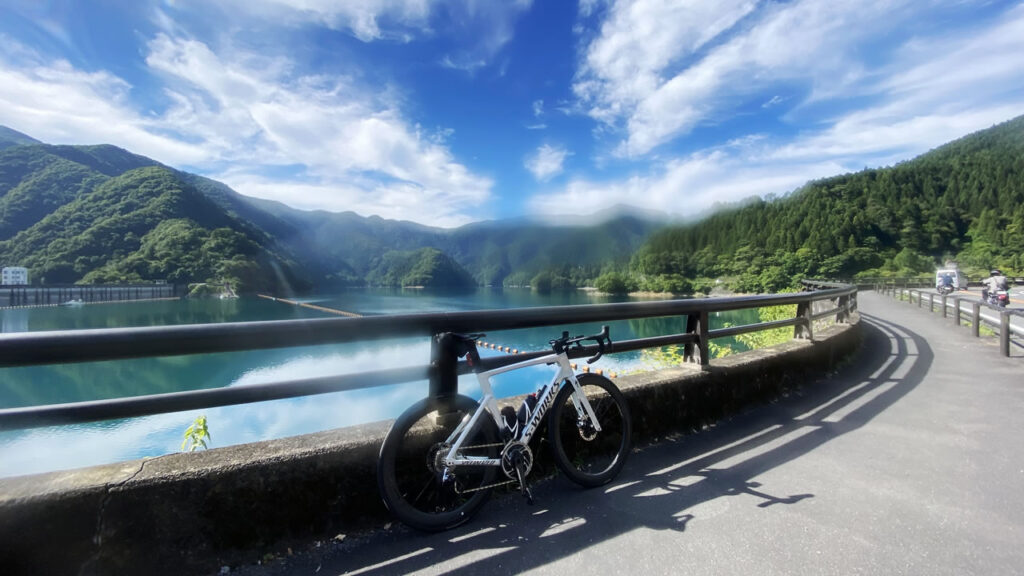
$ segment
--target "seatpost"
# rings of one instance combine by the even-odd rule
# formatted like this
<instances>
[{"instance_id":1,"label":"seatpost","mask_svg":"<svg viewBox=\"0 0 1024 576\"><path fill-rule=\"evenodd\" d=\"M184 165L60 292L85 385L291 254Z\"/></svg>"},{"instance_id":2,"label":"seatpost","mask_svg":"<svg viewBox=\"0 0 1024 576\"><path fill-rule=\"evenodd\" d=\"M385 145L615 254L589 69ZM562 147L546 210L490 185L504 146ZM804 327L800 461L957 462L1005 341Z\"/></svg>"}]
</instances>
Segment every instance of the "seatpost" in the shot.
<instances>
[{"instance_id":1,"label":"seatpost","mask_svg":"<svg viewBox=\"0 0 1024 576\"><path fill-rule=\"evenodd\" d=\"M446 332L434 335L431 345L431 370L428 395L432 398L437 399L454 397L458 392L458 377L457 373L458 355L456 340L451 333Z\"/></svg>"}]
</instances>

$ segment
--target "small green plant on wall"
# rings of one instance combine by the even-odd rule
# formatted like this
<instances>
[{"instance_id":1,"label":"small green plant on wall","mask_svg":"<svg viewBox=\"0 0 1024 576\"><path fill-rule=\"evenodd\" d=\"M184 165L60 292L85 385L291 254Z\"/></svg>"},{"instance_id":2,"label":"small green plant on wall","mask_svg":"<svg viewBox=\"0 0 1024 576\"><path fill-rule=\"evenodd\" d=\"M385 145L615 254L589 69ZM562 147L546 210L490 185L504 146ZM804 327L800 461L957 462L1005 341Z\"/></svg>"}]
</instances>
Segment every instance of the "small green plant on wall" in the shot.
<instances>
[{"instance_id":1,"label":"small green plant on wall","mask_svg":"<svg viewBox=\"0 0 1024 576\"><path fill-rule=\"evenodd\" d=\"M192 452L201 447L204 449L208 449L207 441L212 439L208 430L207 419L205 415L201 415L185 430L183 443L180 450Z\"/></svg>"}]
</instances>

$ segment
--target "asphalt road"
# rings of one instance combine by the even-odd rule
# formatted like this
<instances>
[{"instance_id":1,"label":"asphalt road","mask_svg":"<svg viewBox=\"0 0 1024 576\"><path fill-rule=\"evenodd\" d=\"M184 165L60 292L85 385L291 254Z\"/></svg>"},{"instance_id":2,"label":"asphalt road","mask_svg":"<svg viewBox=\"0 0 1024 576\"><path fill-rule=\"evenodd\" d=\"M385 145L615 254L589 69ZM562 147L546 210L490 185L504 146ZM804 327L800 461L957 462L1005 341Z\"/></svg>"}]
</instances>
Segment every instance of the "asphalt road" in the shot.
<instances>
[{"instance_id":1,"label":"asphalt road","mask_svg":"<svg viewBox=\"0 0 1024 576\"><path fill-rule=\"evenodd\" d=\"M514 495L494 499L467 525L445 534L424 535L397 524L373 533L330 542L296 545L294 555L230 571L247 574L714 574L860 574L983 575L1020 574L1024 567L1024 369L1021 358L1003 358L994 342L978 340L935 315L867 291L859 299L866 339L862 353L842 371L774 404L757 409L698 434L669 439L636 450L617 482L604 489L583 491L558 478L534 485L535 506Z\"/></svg>"},{"instance_id":2,"label":"asphalt road","mask_svg":"<svg viewBox=\"0 0 1024 576\"><path fill-rule=\"evenodd\" d=\"M1011 346L1011 354L1024 356L1024 344L1018 344L1024 340L1024 288L1014 286L1009 290L1010 302L1006 309L1012 313L1009 319L1016 332L1014 339L1017 343ZM981 296L980 289L976 288L971 290L957 291L950 295L961 298L961 306L964 314L970 314L971 309L967 302L981 302ZM983 303L980 312L985 322L997 328L1000 321L1000 310ZM922 292L922 307L927 308L929 304L929 293L932 297L937 314L941 308L939 295L926 288ZM950 318L952 315L952 302L948 302Z\"/></svg>"}]
</instances>

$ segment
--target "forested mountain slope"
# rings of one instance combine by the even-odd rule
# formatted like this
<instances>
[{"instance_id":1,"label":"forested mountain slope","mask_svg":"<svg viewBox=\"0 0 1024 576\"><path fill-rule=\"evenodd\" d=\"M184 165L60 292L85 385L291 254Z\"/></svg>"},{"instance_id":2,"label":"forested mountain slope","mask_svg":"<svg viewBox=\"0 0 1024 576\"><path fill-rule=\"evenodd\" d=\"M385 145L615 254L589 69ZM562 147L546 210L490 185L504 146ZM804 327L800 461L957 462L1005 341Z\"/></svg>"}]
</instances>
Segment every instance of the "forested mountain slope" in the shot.
<instances>
[{"instance_id":1,"label":"forested mountain slope","mask_svg":"<svg viewBox=\"0 0 1024 576\"><path fill-rule=\"evenodd\" d=\"M691 277L730 277L737 288L749 291L770 291L792 285L797 278L818 276L848 278L855 276L906 275L931 272L943 260L956 259L968 273L977 276L995 265L1018 274L1024 272L1024 116L939 147L915 159L888 168L868 170L816 181L786 196L749 202L713 215L696 224L669 228L655 234L631 260L630 272L639 279L679 273Z\"/></svg>"},{"instance_id":2,"label":"forested mountain slope","mask_svg":"<svg viewBox=\"0 0 1024 576\"><path fill-rule=\"evenodd\" d=\"M0 188L0 204L8 215L13 214L0 245L0 258L5 263L30 267L31 277L45 284L80 282L111 283L163 280L174 282L228 281L243 289L262 289L306 286L285 255L276 252L273 242L255 227L226 213L198 190L181 179L178 172L113 147L66 147L18 146L0 152L0 166L15 167L0 174L0 179L23 170L24 175L13 188Z\"/></svg>"},{"instance_id":3,"label":"forested mountain slope","mask_svg":"<svg viewBox=\"0 0 1024 576\"><path fill-rule=\"evenodd\" d=\"M451 230L354 214L295 210L281 203L246 197L211 179L171 169L155 161L113 146L54 146L42 144L10 129L0 132L0 259L4 265L29 266L31 278L47 283L167 280L178 282L231 281L243 289L275 287L283 291L308 289L312 286L390 284L429 278L428 285L464 285L469 275L482 284L500 284L512 275L521 284L542 270L551 270L578 285L594 277L606 263L623 263L660 223L654 220L625 216L598 226L566 225L554 226L525 221L483 222Z\"/></svg>"}]
</instances>

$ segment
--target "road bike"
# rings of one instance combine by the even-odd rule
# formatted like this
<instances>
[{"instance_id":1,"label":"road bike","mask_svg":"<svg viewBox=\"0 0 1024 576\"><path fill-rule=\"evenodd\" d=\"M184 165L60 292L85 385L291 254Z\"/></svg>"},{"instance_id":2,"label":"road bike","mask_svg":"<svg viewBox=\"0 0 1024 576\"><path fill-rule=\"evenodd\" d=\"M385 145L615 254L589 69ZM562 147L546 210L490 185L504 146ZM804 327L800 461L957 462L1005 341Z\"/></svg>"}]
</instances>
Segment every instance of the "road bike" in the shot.
<instances>
[{"instance_id":1,"label":"road bike","mask_svg":"<svg viewBox=\"0 0 1024 576\"><path fill-rule=\"evenodd\" d=\"M630 450L632 423L627 401L621 391L605 376L587 372L576 374L569 361L568 351L586 341L596 341L599 350L587 363L594 363L611 343L606 325L598 335L569 337L568 332L550 342L553 353L482 372L476 342L483 334L455 334L457 356L465 357L477 376L482 394L479 402L460 394L445 398L425 398L410 407L396 419L382 445L377 470L381 495L390 513L409 526L429 532L451 529L467 521L482 507L496 486L516 483L530 504L533 498L525 480L535 464L531 440L545 424L556 466L572 481L584 487L597 487L612 481L621 470ZM552 365L556 371L551 381L526 398L518 413L510 407L499 409L490 380L496 375L536 365Z\"/></svg>"}]
</instances>

